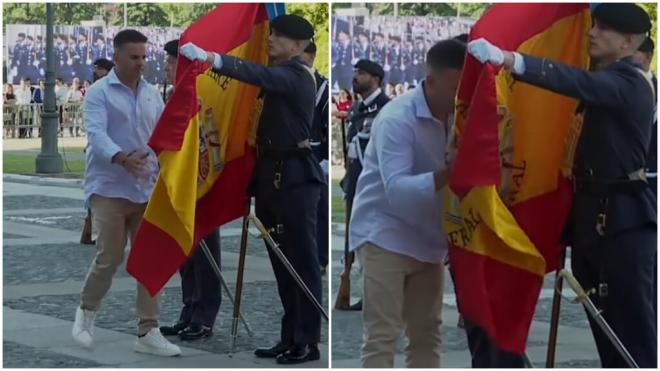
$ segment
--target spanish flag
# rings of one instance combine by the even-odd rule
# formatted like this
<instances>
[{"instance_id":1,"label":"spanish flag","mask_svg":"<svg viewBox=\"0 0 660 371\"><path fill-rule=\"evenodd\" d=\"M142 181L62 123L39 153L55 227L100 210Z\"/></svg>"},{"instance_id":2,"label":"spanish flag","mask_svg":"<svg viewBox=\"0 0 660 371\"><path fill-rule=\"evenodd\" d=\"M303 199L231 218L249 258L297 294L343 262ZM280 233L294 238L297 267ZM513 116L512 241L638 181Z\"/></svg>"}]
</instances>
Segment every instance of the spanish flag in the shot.
<instances>
[{"instance_id":1,"label":"spanish flag","mask_svg":"<svg viewBox=\"0 0 660 371\"><path fill-rule=\"evenodd\" d=\"M247 197L246 191L255 163L254 137L262 106L259 88L214 73L207 64L180 57L177 63L175 91L167 104L150 139L149 145L158 156L160 172L141 224L133 243L126 269L155 296L183 263L190 257L200 240L221 225L244 215ZM274 17L276 8L269 4L227 3L222 4L190 26L181 36L179 46L191 41L205 50L234 56L264 65L268 63L269 9Z\"/></svg>"},{"instance_id":2,"label":"spanish flag","mask_svg":"<svg viewBox=\"0 0 660 371\"><path fill-rule=\"evenodd\" d=\"M575 143L574 120L577 101L515 80L507 69L479 63L474 57L467 56L457 96L456 122L448 150L458 150L447 193L444 227L450 243L450 265L454 275L458 306L462 315L487 333L492 343L501 350L522 355L545 273L556 269L561 250L560 235L572 202L572 189L565 170L570 166L570 152ZM473 27L469 39L485 38L502 49L543 57L581 68L588 68L588 35L591 20L589 4L518 3L493 5Z\"/></svg>"}]
</instances>

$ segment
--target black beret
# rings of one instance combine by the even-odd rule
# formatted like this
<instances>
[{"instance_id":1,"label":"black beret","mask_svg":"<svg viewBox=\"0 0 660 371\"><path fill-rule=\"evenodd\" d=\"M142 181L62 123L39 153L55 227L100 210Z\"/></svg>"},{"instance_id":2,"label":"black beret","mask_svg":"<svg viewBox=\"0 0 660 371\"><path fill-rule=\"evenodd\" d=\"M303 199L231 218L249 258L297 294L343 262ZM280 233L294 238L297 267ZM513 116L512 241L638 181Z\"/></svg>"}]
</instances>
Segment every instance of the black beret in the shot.
<instances>
[{"instance_id":1,"label":"black beret","mask_svg":"<svg viewBox=\"0 0 660 371\"><path fill-rule=\"evenodd\" d=\"M465 44L467 44L468 40L469 37L467 33L463 33L463 34L458 35L453 38L453 39L461 42Z\"/></svg>"},{"instance_id":2,"label":"black beret","mask_svg":"<svg viewBox=\"0 0 660 371\"><path fill-rule=\"evenodd\" d=\"M384 71L382 67L377 63L367 59L361 59L353 66L357 69L362 70L374 76L378 76L382 80L384 76Z\"/></svg>"},{"instance_id":3,"label":"black beret","mask_svg":"<svg viewBox=\"0 0 660 371\"><path fill-rule=\"evenodd\" d=\"M93 64L95 66L105 69L109 71L110 70L114 67L114 63L107 59L103 58L98 58L100 59L95 60Z\"/></svg>"},{"instance_id":4,"label":"black beret","mask_svg":"<svg viewBox=\"0 0 660 371\"><path fill-rule=\"evenodd\" d=\"M317 48L314 42L310 42L308 46L305 48L304 52L306 53L313 54L317 52Z\"/></svg>"},{"instance_id":5,"label":"black beret","mask_svg":"<svg viewBox=\"0 0 660 371\"><path fill-rule=\"evenodd\" d=\"M653 40L649 37L647 37L637 50L644 53L653 53L654 51L654 44Z\"/></svg>"},{"instance_id":6,"label":"black beret","mask_svg":"<svg viewBox=\"0 0 660 371\"><path fill-rule=\"evenodd\" d=\"M179 41L180 40L177 39L169 41L164 45L164 50L169 56L178 57L178 49Z\"/></svg>"},{"instance_id":7,"label":"black beret","mask_svg":"<svg viewBox=\"0 0 660 371\"><path fill-rule=\"evenodd\" d=\"M651 24L650 17L643 8L633 3L603 3L594 9L592 15L595 20L598 20L618 32L629 34L642 34L651 31Z\"/></svg>"},{"instance_id":8,"label":"black beret","mask_svg":"<svg viewBox=\"0 0 660 371\"><path fill-rule=\"evenodd\" d=\"M273 19L270 24L272 29L276 30L285 36L295 40L309 40L313 38L314 34L314 30L311 24L303 18L299 16L291 14L284 14L286 15L281 15Z\"/></svg>"}]
</instances>

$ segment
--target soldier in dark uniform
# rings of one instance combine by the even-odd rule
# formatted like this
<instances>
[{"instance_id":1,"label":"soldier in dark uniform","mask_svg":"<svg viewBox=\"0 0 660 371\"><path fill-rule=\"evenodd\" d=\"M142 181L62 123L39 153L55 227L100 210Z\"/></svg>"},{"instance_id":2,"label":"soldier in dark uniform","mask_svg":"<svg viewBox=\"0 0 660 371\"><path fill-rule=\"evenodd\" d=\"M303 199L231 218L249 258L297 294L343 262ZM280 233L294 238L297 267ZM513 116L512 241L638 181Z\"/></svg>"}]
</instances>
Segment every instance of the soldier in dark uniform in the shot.
<instances>
[{"instance_id":1,"label":"soldier in dark uniform","mask_svg":"<svg viewBox=\"0 0 660 371\"><path fill-rule=\"evenodd\" d=\"M641 368L657 368L655 297L654 293L655 261L657 242L656 199L644 176L655 103L653 86L639 65L631 57L644 40L651 27L649 16L642 8L632 3L604 3L593 9L594 26L590 32L589 54L599 67L595 72L585 71L540 58L502 51L484 39L472 41L468 46L469 52L482 62L487 61L496 65L503 64L512 71L517 80L581 100L578 110L584 121L577 144L573 166L575 197L564 235L565 242L572 247L571 254L572 271L585 290L596 290L590 296L609 324ZM588 316L603 368L628 366L596 323Z\"/></svg>"},{"instance_id":2,"label":"soldier in dark uniform","mask_svg":"<svg viewBox=\"0 0 660 371\"><path fill-rule=\"evenodd\" d=\"M38 63L36 59L36 54L34 44L34 40L32 36L27 36L25 44L25 63L26 61L25 70L25 77L29 78L31 81L35 81L39 80L40 76L38 68L37 69Z\"/></svg>"},{"instance_id":3,"label":"soldier in dark uniform","mask_svg":"<svg viewBox=\"0 0 660 371\"><path fill-rule=\"evenodd\" d=\"M12 61L11 67L16 69L16 74L13 79L13 84L15 85L20 83L25 76L23 75L25 74L26 52L24 44L25 42L25 33L19 33L17 37L16 43L13 50Z\"/></svg>"},{"instance_id":4,"label":"soldier in dark uniform","mask_svg":"<svg viewBox=\"0 0 660 371\"><path fill-rule=\"evenodd\" d=\"M314 119L312 126L311 137L311 142L312 150L323 171L326 182L328 182L329 154L328 132L329 126L328 120L329 100L329 92L328 79L321 75L315 68L314 73L316 81L316 87ZM318 208L317 225L317 243L319 251L319 261L322 274L325 273L328 262L328 253L329 245L328 234L329 230L328 209L328 187L322 187ZM303 56L308 66L313 68L316 55L316 45L312 42L305 50Z\"/></svg>"},{"instance_id":5,"label":"soldier in dark uniform","mask_svg":"<svg viewBox=\"0 0 660 371\"><path fill-rule=\"evenodd\" d=\"M647 154L646 167L647 180L657 199L657 103L656 105L652 128L651 138ZM633 56L634 60L643 67L651 80L655 89L656 103L657 101L657 79L650 68L654 53L654 43L650 37L647 37L643 44L639 47L637 52ZM656 252L654 273L656 274L653 279L654 285L653 297L657 297L657 253ZM657 302L654 300L654 310L657 314Z\"/></svg>"},{"instance_id":6,"label":"soldier in dark uniform","mask_svg":"<svg viewBox=\"0 0 660 371\"><path fill-rule=\"evenodd\" d=\"M87 43L87 36L83 33L78 36L78 42L75 48L75 56L73 68L76 75L78 77L82 80L92 80L91 61L91 51L89 46Z\"/></svg>"},{"instance_id":7,"label":"soldier in dark uniform","mask_svg":"<svg viewBox=\"0 0 660 371\"><path fill-rule=\"evenodd\" d=\"M38 67L40 77L44 77L45 75L46 59L45 46L43 42L43 37L37 34L35 44L35 56L38 63L37 69Z\"/></svg>"},{"instance_id":8,"label":"soldier in dark uniform","mask_svg":"<svg viewBox=\"0 0 660 371\"><path fill-rule=\"evenodd\" d=\"M404 81L410 86L415 84L415 75L416 71L412 60L414 51L412 42L408 41L404 42L404 47L402 51L402 58Z\"/></svg>"},{"instance_id":9,"label":"soldier in dark uniform","mask_svg":"<svg viewBox=\"0 0 660 371\"><path fill-rule=\"evenodd\" d=\"M652 132L647 159L647 164L646 168L648 181L651 188L657 197L657 106L653 121ZM657 78L651 70L651 64L654 54L654 43L650 37L647 37L643 44L639 47L637 52L633 56L635 62L641 65L653 83L656 96L657 99Z\"/></svg>"},{"instance_id":10,"label":"soldier in dark uniform","mask_svg":"<svg viewBox=\"0 0 660 371\"><path fill-rule=\"evenodd\" d=\"M363 97L361 101L353 103L347 117L348 127L346 149L348 147L346 173L340 184L345 194L346 199L347 215L351 214L358 178L362 170L362 159L369 140L371 123L381 109L390 100L381 88L384 74L383 68L375 62L363 59L356 62L353 80L353 91ZM361 301L350 306L350 310L361 310Z\"/></svg>"},{"instance_id":11,"label":"soldier in dark uniform","mask_svg":"<svg viewBox=\"0 0 660 371\"><path fill-rule=\"evenodd\" d=\"M340 29L338 36L336 54L337 52L337 57L333 71L333 76L336 76L336 81L340 89L350 89L351 85L352 66L353 52L353 47L349 35L344 31Z\"/></svg>"},{"instance_id":12,"label":"soldier in dark uniform","mask_svg":"<svg viewBox=\"0 0 660 371\"><path fill-rule=\"evenodd\" d=\"M415 78L415 85L419 84L423 80L426 75L425 62L426 53L426 49L423 37L417 37L415 47L413 51L412 56Z\"/></svg>"},{"instance_id":13,"label":"soldier in dark uniform","mask_svg":"<svg viewBox=\"0 0 660 371\"><path fill-rule=\"evenodd\" d=\"M376 33L373 35L374 39L372 43L373 56L369 59L373 61L382 67L384 71L384 75L381 86L384 86L389 83L389 78L390 74L388 62L389 56L389 48L385 42L383 34L379 33Z\"/></svg>"},{"instance_id":14,"label":"soldier in dark uniform","mask_svg":"<svg viewBox=\"0 0 660 371\"><path fill-rule=\"evenodd\" d=\"M365 32L360 32L358 35L358 39L356 43L354 43L354 58L359 59L370 59L370 48L368 36Z\"/></svg>"},{"instance_id":15,"label":"soldier in dark uniform","mask_svg":"<svg viewBox=\"0 0 660 371\"><path fill-rule=\"evenodd\" d=\"M96 60L102 58L107 59L111 59L108 55L106 45L102 35L96 41L94 46L92 47L92 51L93 59Z\"/></svg>"},{"instance_id":16,"label":"soldier in dark uniform","mask_svg":"<svg viewBox=\"0 0 660 371\"><path fill-rule=\"evenodd\" d=\"M171 326L160 326L161 333L167 336L178 335L183 340L194 340L211 336L214 324L221 302L221 292L220 282L202 249L198 246L193 255L180 269L183 307L178 321ZM168 56L166 62L168 74L168 79L173 85L175 80L176 65L178 54L178 39L170 41L163 46ZM209 251L219 267L221 255L219 229L204 238Z\"/></svg>"},{"instance_id":17,"label":"soldier in dark uniform","mask_svg":"<svg viewBox=\"0 0 660 371\"><path fill-rule=\"evenodd\" d=\"M206 52L190 42L179 49L180 53L190 59L204 61L213 65L215 72L262 88L264 102L257 135L258 155L251 190L256 199L256 213L273 237L318 301L322 301L322 286L316 242L316 219L321 187L326 186L321 167L312 152L310 143L316 90L314 74L300 57L314 33L312 25L297 15L282 15L272 20L269 41L269 54L275 61L275 66L268 67L229 56ZM278 290L284 310L280 340L274 347L257 349L254 354L259 357L277 358L277 362L283 364L299 363L319 359L320 355L317 344L320 340L321 316L311 301L307 299L278 258L269 249L269 254L278 285Z\"/></svg>"},{"instance_id":18,"label":"soldier in dark uniform","mask_svg":"<svg viewBox=\"0 0 660 371\"><path fill-rule=\"evenodd\" d=\"M389 83L395 85L402 84L404 80L404 76L402 68L403 64L401 45L401 38L397 36L393 36L389 38L391 40L389 57L390 75Z\"/></svg>"}]
</instances>

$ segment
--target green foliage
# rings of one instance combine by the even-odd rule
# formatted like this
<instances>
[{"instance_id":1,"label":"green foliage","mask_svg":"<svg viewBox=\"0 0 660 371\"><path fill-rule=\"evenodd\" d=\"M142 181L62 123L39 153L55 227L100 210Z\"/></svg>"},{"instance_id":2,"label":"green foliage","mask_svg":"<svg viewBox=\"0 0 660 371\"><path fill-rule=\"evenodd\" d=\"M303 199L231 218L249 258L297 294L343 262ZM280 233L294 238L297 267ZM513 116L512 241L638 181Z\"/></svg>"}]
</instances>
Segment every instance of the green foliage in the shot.
<instances>
[{"instance_id":1,"label":"green foliage","mask_svg":"<svg viewBox=\"0 0 660 371\"><path fill-rule=\"evenodd\" d=\"M127 3L128 26L161 26L186 27L215 8L218 3ZM53 22L57 25L78 25L81 21L90 20L96 15L101 15L108 25L123 25L124 19L124 3L107 4L95 3L56 3ZM327 77L329 69L329 47L328 24L329 11L327 3L289 3L287 7L287 12L303 16L314 25L315 29L317 48L316 68ZM46 5L42 3L3 3L3 24L46 24Z\"/></svg>"},{"instance_id":2,"label":"green foliage","mask_svg":"<svg viewBox=\"0 0 660 371\"><path fill-rule=\"evenodd\" d=\"M327 77L329 69L329 44L328 25L329 11L327 3L289 3L287 6L287 13L294 14L301 16L308 20L315 27L315 40L317 47L317 53L315 65L321 74Z\"/></svg>"},{"instance_id":3,"label":"green foliage","mask_svg":"<svg viewBox=\"0 0 660 371\"><path fill-rule=\"evenodd\" d=\"M398 14L402 16L455 16L460 12L460 16L473 17L480 17L486 9L492 4L490 3L429 3L407 2L398 4ZM369 10L371 15L394 15L394 3L365 3L365 7ZM344 9L353 7L351 3L333 3L333 9Z\"/></svg>"}]
</instances>

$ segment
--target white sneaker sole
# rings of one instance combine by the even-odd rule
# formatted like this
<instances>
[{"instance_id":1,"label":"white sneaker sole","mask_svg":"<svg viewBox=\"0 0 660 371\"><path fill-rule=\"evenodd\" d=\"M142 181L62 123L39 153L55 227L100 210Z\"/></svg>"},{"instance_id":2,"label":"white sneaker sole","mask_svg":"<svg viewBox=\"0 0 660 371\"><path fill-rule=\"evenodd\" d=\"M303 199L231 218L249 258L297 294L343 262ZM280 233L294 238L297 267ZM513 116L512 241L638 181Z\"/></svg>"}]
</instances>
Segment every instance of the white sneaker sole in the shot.
<instances>
[{"instance_id":1,"label":"white sneaker sole","mask_svg":"<svg viewBox=\"0 0 660 371\"><path fill-rule=\"evenodd\" d=\"M136 342L134 346L134 351L139 353L155 355L168 357L179 356L181 353L180 349L176 350L173 349L171 350L158 349L146 346L139 342Z\"/></svg>"},{"instance_id":2,"label":"white sneaker sole","mask_svg":"<svg viewBox=\"0 0 660 371\"><path fill-rule=\"evenodd\" d=\"M81 339L80 337L83 333L76 335L72 333L72 336L75 342L81 346L88 349L92 347L93 343L93 339L90 335L90 340L88 341Z\"/></svg>"}]
</instances>

